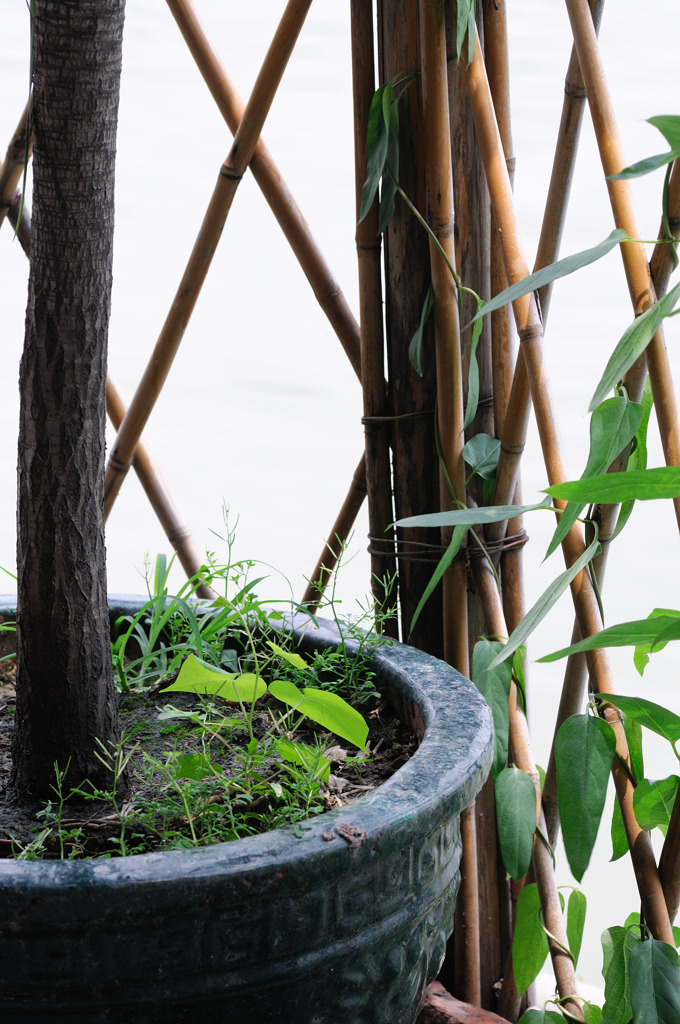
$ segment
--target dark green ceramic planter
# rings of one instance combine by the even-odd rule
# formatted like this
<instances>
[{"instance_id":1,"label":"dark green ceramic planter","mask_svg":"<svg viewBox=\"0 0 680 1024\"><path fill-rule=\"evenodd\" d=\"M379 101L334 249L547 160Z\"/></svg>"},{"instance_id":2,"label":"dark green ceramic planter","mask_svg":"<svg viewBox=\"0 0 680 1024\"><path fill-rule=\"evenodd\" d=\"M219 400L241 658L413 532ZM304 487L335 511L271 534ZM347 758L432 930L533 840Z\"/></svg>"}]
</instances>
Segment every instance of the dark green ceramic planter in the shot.
<instances>
[{"instance_id":1,"label":"dark green ceramic planter","mask_svg":"<svg viewBox=\"0 0 680 1024\"><path fill-rule=\"evenodd\" d=\"M386 784L349 806L311 819L298 839L290 829L203 849L80 862L0 862L0 1020L5 1024L60 1021L129 1024L192 1022L230 1024L414 1024L427 985L437 974L452 927L460 857L459 816L483 785L492 759L491 715L472 684L444 663L400 644L381 648L374 659L380 687L389 690L400 711L423 737L417 753ZM323 622L320 629L303 629L304 646L332 645L338 639L333 625Z\"/></svg>"}]
</instances>

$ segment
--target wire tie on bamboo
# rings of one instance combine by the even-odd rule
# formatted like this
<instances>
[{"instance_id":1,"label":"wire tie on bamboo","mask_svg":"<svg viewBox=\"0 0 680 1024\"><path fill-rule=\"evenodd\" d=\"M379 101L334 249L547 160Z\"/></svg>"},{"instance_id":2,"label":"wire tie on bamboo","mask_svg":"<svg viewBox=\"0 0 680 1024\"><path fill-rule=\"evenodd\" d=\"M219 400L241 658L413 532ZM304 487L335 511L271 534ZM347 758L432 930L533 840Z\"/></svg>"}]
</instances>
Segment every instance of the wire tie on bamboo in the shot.
<instances>
[{"instance_id":1,"label":"wire tie on bamboo","mask_svg":"<svg viewBox=\"0 0 680 1024\"><path fill-rule=\"evenodd\" d=\"M476 545L469 546L468 553L470 558L485 558L489 555L515 550L522 548L530 539L526 531L522 529L516 535L506 535L502 538L495 540L484 541L483 547Z\"/></svg>"},{"instance_id":2,"label":"wire tie on bamboo","mask_svg":"<svg viewBox=\"0 0 680 1024\"><path fill-rule=\"evenodd\" d=\"M361 423L365 425L370 425L373 423L381 423L394 422L411 419L434 416L436 410L432 407L431 409L417 410L405 413L384 415L366 415L361 417Z\"/></svg>"},{"instance_id":3,"label":"wire tie on bamboo","mask_svg":"<svg viewBox=\"0 0 680 1024\"><path fill-rule=\"evenodd\" d=\"M437 544L418 541L412 541L405 539L398 539L396 543L396 557L404 561L426 563L438 563L445 553L447 549L446 545ZM372 544L383 542L382 539L369 535L369 544L368 551L372 554L383 553L374 549ZM411 551L404 550L403 545L409 545L415 550ZM460 551L456 558L462 559Z\"/></svg>"}]
</instances>

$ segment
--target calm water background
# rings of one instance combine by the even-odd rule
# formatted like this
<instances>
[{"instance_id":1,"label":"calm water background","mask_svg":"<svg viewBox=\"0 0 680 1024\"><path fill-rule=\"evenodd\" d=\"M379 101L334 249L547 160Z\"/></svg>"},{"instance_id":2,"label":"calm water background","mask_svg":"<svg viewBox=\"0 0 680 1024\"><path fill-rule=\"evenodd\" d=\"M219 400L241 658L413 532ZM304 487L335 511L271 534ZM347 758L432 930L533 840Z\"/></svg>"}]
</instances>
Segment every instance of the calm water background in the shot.
<instances>
[{"instance_id":1,"label":"calm water background","mask_svg":"<svg viewBox=\"0 0 680 1024\"><path fill-rule=\"evenodd\" d=\"M177 359L144 437L199 548L224 553L222 507L227 504L238 523L237 553L273 564L290 580L298 596L315 564L362 452L360 386L255 183L246 176ZM109 367L124 397L129 401L172 299L231 138L162 1L129 0L120 113L114 294ZM351 305L357 311L348 3L315 0L263 134ZM515 0L509 2L517 211L529 263L533 261L550 169L570 48L568 20L560 2ZM547 354L570 478L580 475L587 457L588 402L608 355L632 317L619 256L613 252L606 260L555 288L547 334ZM660 135L643 121L654 114L679 113L675 46L680 20L676 0L653 0L642 16L635 0L620 0L605 12L600 38L628 162L667 148ZM637 508L617 564L612 556L604 598L608 623L646 616L654 606L678 607L678 544L671 509L655 503ZM7 224L0 234L0 334L3 355L0 403L0 565L14 572L17 380L25 306L27 263ZM243 97L247 97L284 5L282 0L258 0L257 4L204 0L196 5L214 45ZM107 533L110 590L142 590L144 556L170 549L132 472L112 512ZM582 250L605 238L613 226L593 136L587 114L562 254ZM600 928L622 920L637 905L626 862L611 866L605 828L585 885L591 896L590 942L579 968L587 980L598 980ZM22 0L2 0L0 146L3 152L26 99L28 83L28 18ZM657 655L641 686L626 652L614 658L620 692L646 692L679 711L677 646ZM559 666L534 666L531 670L536 759L545 764L561 675ZM528 523L527 602L531 604L562 566L555 559L539 566L552 526L543 515ZM367 519L361 515L340 590L347 608L368 590ZM642 236L656 238L660 209L661 173L633 185ZM566 597L531 643L534 658L567 642L573 617ZM532 502L546 481L533 427L524 468L524 499ZM650 775L659 777L675 770L663 748L652 752ZM667 343L678 380L678 325L667 320ZM658 443L652 443L650 465L662 464ZM604 895L621 884L627 895Z\"/></svg>"}]
</instances>

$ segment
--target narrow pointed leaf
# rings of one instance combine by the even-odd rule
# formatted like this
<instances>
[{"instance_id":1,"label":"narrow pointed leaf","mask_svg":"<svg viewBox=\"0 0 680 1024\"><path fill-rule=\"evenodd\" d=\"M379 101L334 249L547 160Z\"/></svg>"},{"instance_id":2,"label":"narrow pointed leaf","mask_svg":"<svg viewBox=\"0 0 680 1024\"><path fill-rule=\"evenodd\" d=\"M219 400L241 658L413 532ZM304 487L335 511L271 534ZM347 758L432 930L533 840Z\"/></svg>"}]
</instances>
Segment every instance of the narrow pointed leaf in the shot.
<instances>
[{"instance_id":1,"label":"narrow pointed leaf","mask_svg":"<svg viewBox=\"0 0 680 1024\"><path fill-rule=\"evenodd\" d=\"M529 867L533 846L533 838L537 825L537 796L535 787L530 777L517 767L511 767L501 772L495 779L496 814L499 840L504 866L513 879L518 880L524 877Z\"/></svg>"},{"instance_id":2,"label":"narrow pointed leaf","mask_svg":"<svg viewBox=\"0 0 680 1024\"><path fill-rule=\"evenodd\" d=\"M647 469L647 435L653 400L650 380L647 376L641 402L643 409L643 417L635 436L635 442L626 467L626 471L638 471ZM615 528L611 540L615 539L625 526L631 514L635 504L635 499L631 499L622 503Z\"/></svg>"},{"instance_id":3,"label":"narrow pointed leaf","mask_svg":"<svg viewBox=\"0 0 680 1024\"><path fill-rule=\"evenodd\" d=\"M475 645L472 657L471 676L473 681L491 709L494 725L495 740L492 773L494 778L504 769L507 761L509 722L509 696L512 671L510 662L504 662L496 669L492 670L488 667L502 645L499 641L480 639Z\"/></svg>"},{"instance_id":4,"label":"narrow pointed leaf","mask_svg":"<svg viewBox=\"0 0 680 1024\"><path fill-rule=\"evenodd\" d=\"M530 610L526 614L515 629L503 649L497 656L491 667L495 667L502 660L510 656L528 637L556 603L575 577L590 562L600 548L596 537L570 568L556 578Z\"/></svg>"},{"instance_id":5,"label":"narrow pointed leaf","mask_svg":"<svg viewBox=\"0 0 680 1024\"><path fill-rule=\"evenodd\" d=\"M643 405L631 402L625 397L617 396L602 402L593 412L590 425L590 448L586 467L582 475L582 480L604 474L616 458L635 436L643 417ZM557 527L546 554L546 558L558 547L585 507L584 502L570 502L560 517Z\"/></svg>"},{"instance_id":6,"label":"narrow pointed leaf","mask_svg":"<svg viewBox=\"0 0 680 1024\"><path fill-rule=\"evenodd\" d=\"M361 205L359 218L360 222L365 218L371 207L377 193L387 155L388 141L387 127L383 113L383 97L385 92L391 90L391 83L386 83L375 92L370 106L367 134L367 179L362 188Z\"/></svg>"},{"instance_id":7,"label":"narrow pointed leaf","mask_svg":"<svg viewBox=\"0 0 680 1024\"><path fill-rule=\"evenodd\" d=\"M467 428L473 420L477 412L479 396L479 367L476 352L483 325L482 319L474 322L470 346L467 399L463 429Z\"/></svg>"},{"instance_id":8,"label":"narrow pointed leaf","mask_svg":"<svg viewBox=\"0 0 680 1024\"><path fill-rule=\"evenodd\" d=\"M620 242L627 237L623 230L615 229L605 240L594 247L564 258L547 267L543 268L504 290L483 306L473 319L476 319L498 309L524 295L537 290L558 279L567 276L605 256Z\"/></svg>"},{"instance_id":9,"label":"narrow pointed leaf","mask_svg":"<svg viewBox=\"0 0 680 1024\"><path fill-rule=\"evenodd\" d=\"M574 715L567 719L559 729L555 742L555 754L558 784L558 804L568 862L575 879L581 880L590 860L604 807L609 776L616 745L615 735L610 725L598 717L586 715Z\"/></svg>"},{"instance_id":10,"label":"narrow pointed leaf","mask_svg":"<svg viewBox=\"0 0 680 1024\"><path fill-rule=\"evenodd\" d=\"M411 340L409 347L409 359L419 377L423 377L422 356L422 350L424 329L433 307L434 296L431 284L428 289L421 313L420 322L418 327Z\"/></svg>"},{"instance_id":11,"label":"narrow pointed leaf","mask_svg":"<svg viewBox=\"0 0 680 1024\"><path fill-rule=\"evenodd\" d=\"M308 663L301 655L296 652L288 651L271 641L266 641L272 651L285 661L295 667L303 670L309 667Z\"/></svg>"},{"instance_id":12,"label":"narrow pointed leaf","mask_svg":"<svg viewBox=\"0 0 680 1024\"><path fill-rule=\"evenodd\" d=\"M680 778L674 774L664 779L652 781L643 778L635 788L633 804L636 818L638 823L643 830L650 831L657 826L666 837L671 814L676 797Z\"/></svg>"},{"instance_id":13,"label":"narrow pointed leaf","mask_svg":"<svg viewBox=\"0 0 680 1024\"><path fill-rule=\"evenodd\" d=\"M587 901L583 892L575 889L570 894L567 907L567 918L566 929L569 948L574 960L574 967L577 967L582 941L587 909Z\"/></svg>"},{"instance_id":14,"label":"narrow pointed leaf","mask_svg":"<svg viewBox=\"0 0 680 1024\"><path fill-rule=\"evenodd\" d=\"M680 282L661 299L635 319L626 330L617 345L607 365L589 406L590 412L606 398L632 365L644 351L659 327L663 319L671 313L680 295Z\"/></svg>"},{"instance_id":15,"label":"narrow pointed leaf","mask_svg":"<svg viewBox=\"0 0 680 1024\"><path fill-rule=\"evenodd\" d=\"M540 900L536 883L531 883L524 886L517 901L516 924L512 944L513 972L518 993L523 994L538 976L549 953L548 940L540 919Z\"/></svg>"},{"instance_id":16,"label":"narrow pointed leaf","mask_svg":"<svg viewBox=\"0 0 680 1024\"><path fill-rule=\"evenodd\" d=\"M578 481L570 481L554 485L546 489L546 493L554 497L570 501L580 501L585 503L614 504L633 499L638 500L648 500L674 498L680 495L680 467L657 467L649 469L606 474Z\"/></svg>"},{"instance_id":17,"label":"narrow pointed leaf","mask_svg":"<svg viewBox=\"0 0 680 1024\"><path fill-rule=\"evenodd\" d=\"M412 617L409 631L412 633L423 609L431 595L458 553L468 528L464 526L457 526L454 530L446 550L429 581ZM396 525L401 525L407 521L402 520Z\"/></svg>"},{"instance_id":18,"label":"narrow pointed leaf","mask_svg":"<svg viewBox=\"0 0 680 1024\"><path fill-rule=\"evenodd\" d=\"M602 1024L629 1024L632 1012L630 994L629 962L632 950L641 943L639 937L632 929L615 926L602 933L603 965L602 972L605 982L605 1000Z\"/></svg>"},{"instance_id":19,"label":"narrow pointed leaf","mask_svg":"<svg viewBox=\"0 0 680 1024\"><path fill-rule=\"evenodd\" d=\"M465 525L482 525L508 520L535 510L550 508L549 498L540 503L531 505L509 505L447 511L407 517L396 521L395 526L407 528L413 527L434 528Z\"/></svg>"},{"instance_id":20,"label":"narrow pointed leaf","mask_svg":"<svg viewBox=\"0 0 680 1024\"><path fill-rule=\"evenodd\" d=\"M649 157L630 165L617 174L608 176L609 180L625 180L645 175L673 161L677 154L671 151L666 153L659 154Z\"/></svg>"},{"instance_id":21,"label":"narrow pointed leaf","mask_svg":"<svg viewBox=\"0 0 680 1024\"><path fill-rule=\"evenodd\" d=\"M672 639L680 639L680 618L661 615L653 619L636 620L608 627L565 648L539 658L537 662L551 662L579 652L603 648L648 645L652 647L659 643L659 637L665 643Z\"/></svg>"},{"instance_id":22,"label":"narrow pointed leaf","mask_svg":"<svg viewBox=\"0 0 680 1024\"><path fill-rule=\"evenodd\" d=\"M652 938L639 944L631 952L629 966L631 1003L635 1024L677 1024L680 1019L680 978L678 954L672 946Z\"/></svg>"}]
</instances>

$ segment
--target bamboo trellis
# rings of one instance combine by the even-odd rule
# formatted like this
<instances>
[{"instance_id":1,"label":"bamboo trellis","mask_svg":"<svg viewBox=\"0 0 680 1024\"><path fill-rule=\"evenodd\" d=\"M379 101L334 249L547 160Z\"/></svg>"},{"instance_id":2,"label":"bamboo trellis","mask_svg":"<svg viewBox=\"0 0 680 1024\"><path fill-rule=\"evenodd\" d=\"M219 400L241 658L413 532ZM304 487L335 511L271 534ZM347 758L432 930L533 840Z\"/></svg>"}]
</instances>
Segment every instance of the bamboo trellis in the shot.
<instances>
[{"instance_id":1,"label":"bamboo trellis","mask_svg":"<svg viewBox=\"0 0 680 1024\"><path fill-rule=\"evenodd\" d=\"M381 580L399 568L403 634L408 634L409 612L421 595L412 591L432 572L432 556L407 533L387 534L384 530L401 514L451 508L451 487L460 503L467 501L463 452L467 342L461 335L456 287L447 266L476 265L494 294L529 275L514 207L505 0L482 0L472 58L451 68L451 40L456 8L454 0L377 0L351 0L357 214L367 173L365 143L371 99L377 85L401 71L415 71L416 83L407 100L407 128L422 144L423 162L412 173L413 196L437 240L428 242L404 205L386 250L384 276L376 203L357 229L361 327L357 323L261 137L262 127L313 0L289 0L249 100L244 106L201 27L190 0L166 1L219 109L234 136L177 293L137 391L127 409L110 378L107 384L107 409L117 434L105 476L108 513L132 464L188 575L196 574L200 560L140 437L178 350L243 175L253 173L363 386L365 449L303 599L314 607L367 492L374 592L381 597ZM543 349L551 292L546 288L493 315L479 348L480 364L489 364L480 414L502 442L493 500L498 505L520 501L519 471L531 408L535 415L549 483L566 479ZM497 877L489 820L494 795L487 789L462 819L463 861L454 981L463 997L516 1019L520 1005L508 960L511 904L519 892ZM575 44L566 74L564 105L535 270L558 259L583 114L589 108L606 177L625 166L596 37L605 0L565 0ZM482 539L503 579L500 595L488 563L471 549L444 574L436 628L418 635L460 670L468 674L471 632L506 637L523 615L521 548L526 539L520 520L487 528ZM646 922L654 936L673 944L671 925L680 904L680 801L676 802L659 864L634 815L626 738L617 714L604 712L616 735L617 753L612 770ZM408 383L403 361L403 334L422 295L397 296L392 270L395 257L421 274L428 259L433 291L435 369L429 381ZM649 372L666 463L680 465L680 422L661 328L625 379L629 395L638 399ZM538 885L559 996L577 1020L581 1015L573 966L569 960L550 851L536 836L530 874ZM669 245L657 245L649 266L641 243L628 242L621 247L625 274L636 316L665 293L673 264ZM26 252L30 250L30 217L21 207L17 191L27 151L25 110L0 169L0 225L7 214ZM583 707L587 676L593 692L614 693L613 675L604 651L568 659L556 726ZM574 636L587 636L601 629L597 593L584 570L570 584L575 613ZM526 722L513 686L510 701L510 758L538 783ZM553 844L559 828L553 751L542 793L537 785L537 820ZM627 182L607 181L614 224L636 239L638 232ZM400 431L427 419L440 458L404 454ZM466 222L474 160L483 168L484 180L475 195L474 217L492 228L472 257ZM680 167L675 165L670 179L667 221L675 238L680 237ZM562 543L565 564L572 566L586 548L583 528L576 522ZM602 513L602 552L595 569L601 584L616 510L607 507ZM412 497L401 478L411 467L422 491L422 507L408 509ZM443 530L434 557L449 543L450 533ZM493 1003L492 989L503 978L499 1003ZM414 569L414 554L425 558L423 570ZM376 23L379 74L374 62ZM512 321L520 344L515 354ZM674 507L680 524L680 498Z\"/></svg>"}]
</instances>

